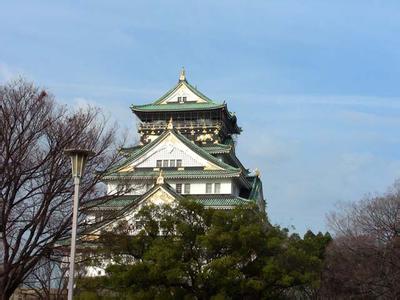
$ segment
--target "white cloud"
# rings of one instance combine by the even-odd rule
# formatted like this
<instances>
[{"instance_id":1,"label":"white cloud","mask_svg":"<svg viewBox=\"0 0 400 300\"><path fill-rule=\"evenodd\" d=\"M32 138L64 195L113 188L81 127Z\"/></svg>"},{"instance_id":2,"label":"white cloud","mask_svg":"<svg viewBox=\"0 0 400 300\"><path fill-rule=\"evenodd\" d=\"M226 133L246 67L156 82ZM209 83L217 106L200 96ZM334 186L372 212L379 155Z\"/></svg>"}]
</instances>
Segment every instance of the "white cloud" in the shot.
<instances>
[{"instance_id":1,"label":"white cloud","mask_svg":"<svg viewBox=\"0 0 400 300\"><path fill-rule=\"evenodd\" d=\"M400 109L400 97L389 97L353 95L329 95L295 94L261 94L235 94L235 99L249 103L282 104L280 105L291 104L325 105L346 106L376 107L393 108Z\"/></svg>"},{"instance_id":2,"label":"white cloud","mask_svg":"<svg viewBox=\"0 0 400 300\"><path fill-rule=\"evenodd\" d=\"M390 125L395 125L400 126L400 119L397 117L385 115L380 115L376 113L346 110L344 111L339 112L339 115L343 120L352 122L357 123L375 125L375 124Z\"/></svg>"}]
</instances>

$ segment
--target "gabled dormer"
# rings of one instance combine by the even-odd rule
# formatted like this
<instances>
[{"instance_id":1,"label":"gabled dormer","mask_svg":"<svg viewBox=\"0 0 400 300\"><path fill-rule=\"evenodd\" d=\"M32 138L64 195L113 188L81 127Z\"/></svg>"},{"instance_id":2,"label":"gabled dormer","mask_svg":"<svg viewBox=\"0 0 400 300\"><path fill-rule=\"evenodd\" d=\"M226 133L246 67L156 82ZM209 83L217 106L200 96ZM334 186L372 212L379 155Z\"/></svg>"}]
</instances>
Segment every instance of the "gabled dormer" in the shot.
<instances>
[{"instance_id":1,"label":"gabled dormer","mask_svg":"<svg viewBox=\"0 0 400 300\"><path fill-rule=\"evenodd\" d=\"M170 174L175 176L181 172L191 172L198 173L199 176L221 176L221 174L234 177L243 175L241 169L233 167L221 161L188 139L174 128L172 119L163 134L157 137L156 139L142 147L138 150L130 153L122 163L110 169L104 178L107 179L124 176L129 176L133 177L144 172L151 178L163 168L166 178Z\"/></svg>"},{"instance_id":2,"label":"gabled dormer","mask_svg":"<svg viewBox=\"0 0 400 300\"><path fill-rule=\"evenodd\" d=\"M186 80L185 70L182 69L179 79L178 83L169 91L153 103L157 105L174 104L179 104L183 105L188 104L210 104L206 106L211 108L213 104L217 104L200 92Z\"/></svg>"}]
</instances>

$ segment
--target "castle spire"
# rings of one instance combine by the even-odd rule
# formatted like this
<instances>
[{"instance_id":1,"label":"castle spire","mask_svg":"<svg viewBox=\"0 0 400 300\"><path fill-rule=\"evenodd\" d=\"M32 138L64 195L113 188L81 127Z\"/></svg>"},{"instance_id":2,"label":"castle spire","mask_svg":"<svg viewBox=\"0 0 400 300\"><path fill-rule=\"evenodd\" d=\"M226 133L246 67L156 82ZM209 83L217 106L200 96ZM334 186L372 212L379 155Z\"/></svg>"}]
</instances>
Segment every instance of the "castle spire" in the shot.
<instances>
[{"instance_id":1,"label":"castle spire","mask_svg":"<svg viewBox=\"0 0 400 300\"><path fill-rule=\"evenodd\" d=\"M186 68L182 67L181 72L179 77L179 81L186 81L185 69Z\"/></svg>"}]
</instances>

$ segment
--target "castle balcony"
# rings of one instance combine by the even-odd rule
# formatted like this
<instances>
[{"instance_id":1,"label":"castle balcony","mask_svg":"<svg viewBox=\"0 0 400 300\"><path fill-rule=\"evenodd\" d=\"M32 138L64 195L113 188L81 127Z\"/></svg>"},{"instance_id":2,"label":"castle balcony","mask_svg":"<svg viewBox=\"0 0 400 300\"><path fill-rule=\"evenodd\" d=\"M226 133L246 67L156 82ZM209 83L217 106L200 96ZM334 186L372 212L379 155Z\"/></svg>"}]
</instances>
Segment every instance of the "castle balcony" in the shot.
<instances>
[{"instance_id":1,"label":"castle balcony","mask_svg":"<svg viewBox=\"0 0 400 300\"><path fill-rule=\"evenodd\" d=\"M173 122L173 126L178 129L200 129L198 128L207 129L221 129L223 126L223 122L219 121L209 120L184 121L182 121L178 120ZM168 122L162 121L155 121L151 122L143 122L139 123L138 127L139 131L152 130L165 130L167 126Z\"/></svg>"}]
</instances>

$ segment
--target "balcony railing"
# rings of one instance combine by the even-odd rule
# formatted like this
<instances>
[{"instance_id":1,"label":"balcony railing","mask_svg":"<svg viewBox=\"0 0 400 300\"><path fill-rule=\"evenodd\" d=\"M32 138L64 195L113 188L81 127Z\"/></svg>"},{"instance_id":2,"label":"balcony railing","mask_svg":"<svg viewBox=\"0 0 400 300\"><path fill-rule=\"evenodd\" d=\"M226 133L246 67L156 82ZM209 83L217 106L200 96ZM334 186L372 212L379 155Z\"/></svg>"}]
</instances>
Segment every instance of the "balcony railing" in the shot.
<instances>
[{"instance_id":1,"label":"balcony railing","mask_svg":"<svg viewBox=\"0 0 400 300\"><path fill-rule=\"evenodd\" d=\"M174 121L172 125L176 128L182 129L201 128L211 128L222 127L223 123L220 121L205 120L203 121ZM152 122L147 122L139 123L139 130L144 130L165 129L168 123L169 122L161 121L156 121Z\"/></svg>"}]
</instances>

